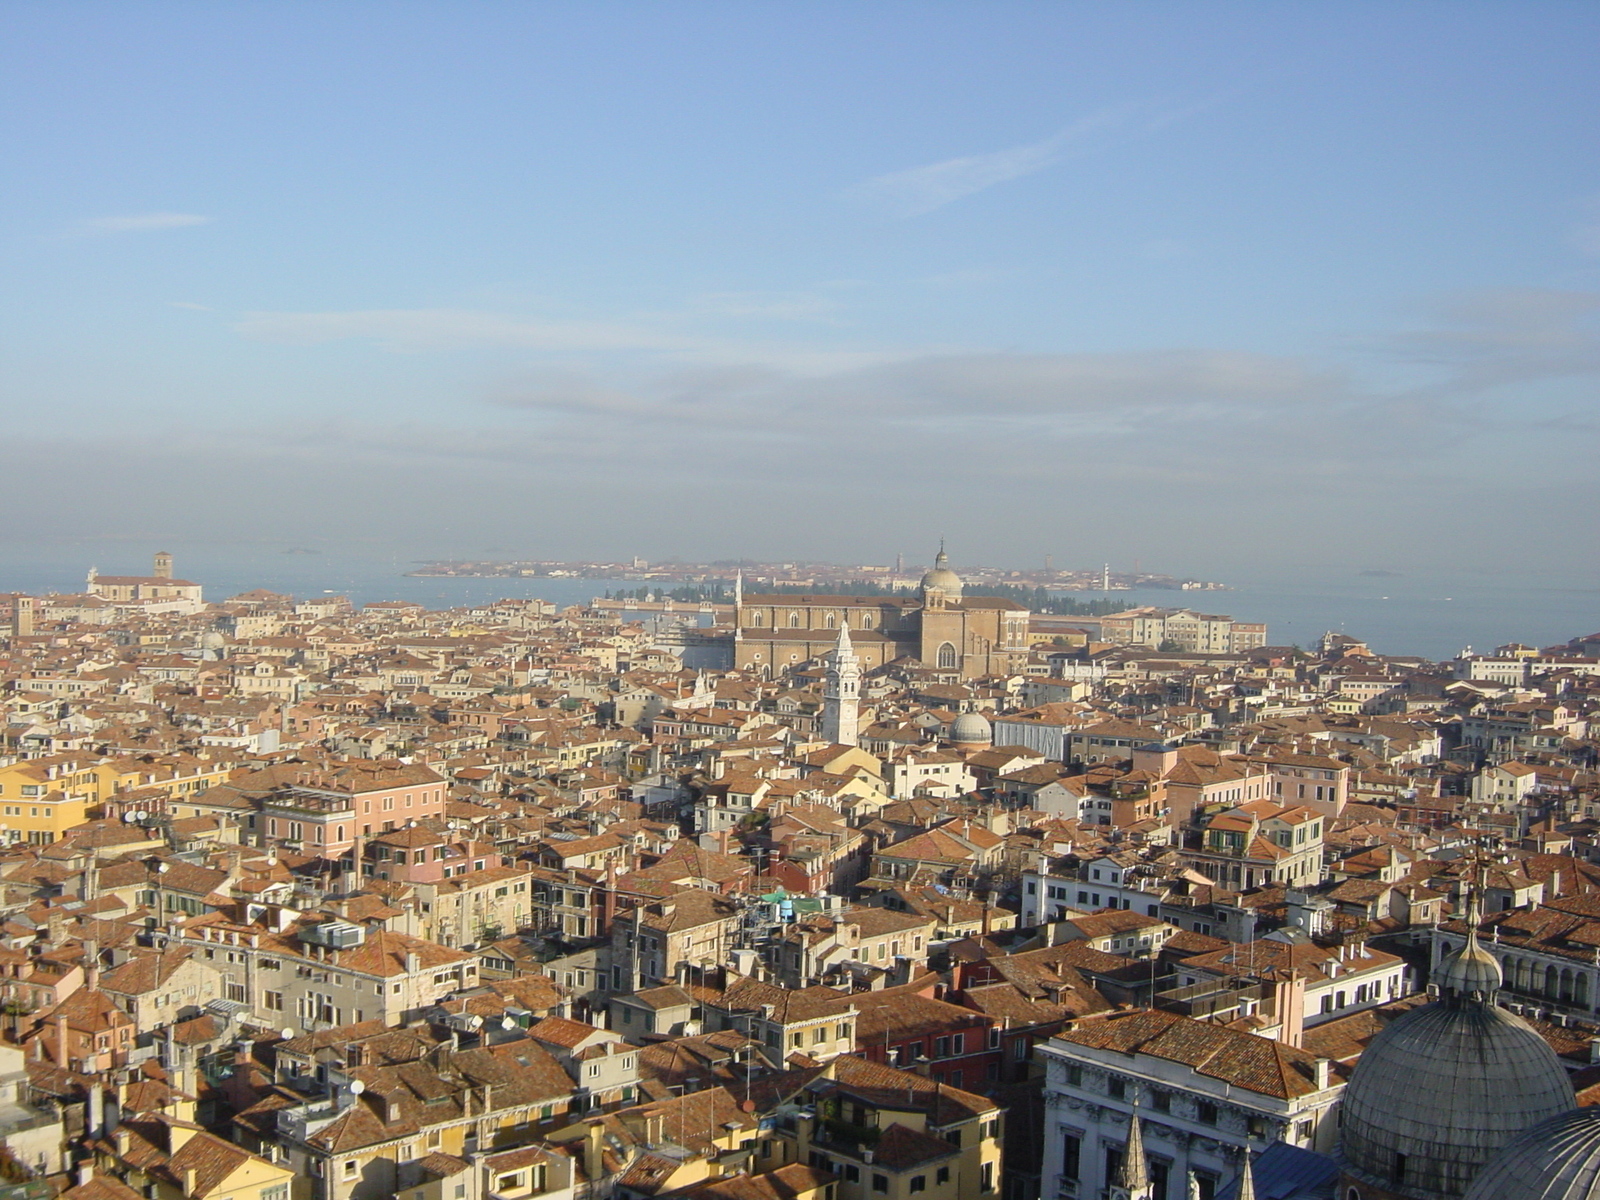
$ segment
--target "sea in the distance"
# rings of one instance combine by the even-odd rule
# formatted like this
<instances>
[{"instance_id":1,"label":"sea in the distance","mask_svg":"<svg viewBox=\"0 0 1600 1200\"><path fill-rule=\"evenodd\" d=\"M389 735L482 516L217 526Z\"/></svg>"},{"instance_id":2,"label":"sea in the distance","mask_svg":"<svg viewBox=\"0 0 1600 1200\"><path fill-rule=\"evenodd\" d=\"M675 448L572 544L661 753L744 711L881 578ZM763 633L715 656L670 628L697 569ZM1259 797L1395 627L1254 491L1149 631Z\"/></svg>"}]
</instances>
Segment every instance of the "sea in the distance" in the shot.
<instances>
[{"instance_id":1,"label":"sea in the distance","mask_svg":"<svg viewBox=\"0 0 1600 1200\"><path fill-rule=\"evenodd\" d=\"M1452 657L1468 644L1481 652L1511 641L1543 647L1600 631L1600 586L1564 586L1562 581L1468 574L1371 576L1352 574L1262 576L1252 579L1227 578L1228 591L1138 589L1111 593L1120 603L1187 607L1267 623L1272 644L1310 646L1327 630L1339 630L1367 640L1379 653L1424 655L1435 660ZM579 603L613 589L641 587L640 581L609 579L411 576L424 557L352 551L289 553L252 546L221 547L211 544L152 546L119 541L45 545L0 541L0 592L81 592L90 565L104 574L147 574L153 549L168 548L175 554L177 575L203 583L208 600L219 600L259 587L300 596L347 595L356 605L387 599L411 600L439 610L502 599L540 597L560 605ZM1087 600L1101 597L1100 592L1074 593Z\"/></svg>"}]
</instances>

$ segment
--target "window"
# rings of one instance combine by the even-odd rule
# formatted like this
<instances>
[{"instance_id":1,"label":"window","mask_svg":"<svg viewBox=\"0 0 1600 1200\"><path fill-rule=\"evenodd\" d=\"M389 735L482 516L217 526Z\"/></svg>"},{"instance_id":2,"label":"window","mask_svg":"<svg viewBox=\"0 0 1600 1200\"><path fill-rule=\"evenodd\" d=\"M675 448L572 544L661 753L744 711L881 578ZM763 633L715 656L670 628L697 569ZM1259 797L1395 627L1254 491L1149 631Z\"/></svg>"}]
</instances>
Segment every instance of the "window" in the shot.
<instances>
[{"instance_id":1,"label":"window","mask_svg":"<svg viewBox=\"0 0 1600 1200\"><path fill-rule=\"evenodd\" d=\"M844 1167L844 1176L847 1182L860 1182L860 1168L855 1165L846 1163Z\"/></svg>"},{"instance_id":2,"label":"window","mask_svg":"<svg viewBox=\"0 0 1600 1200\"><path fill-rule=\"evenodd\" d=\"M937 667L947 669L955 668L957 664L956 650L950 642L943 642L937 650Z\"/></svg>"},{"instance_id":3,"label":"window","mask_svg":"<svg viewBox=\"0 0 1600 1200\"><path fill-rule=\"evenodd\" d=\"M1082 1068L1074 1064L1068 1064L1064 1069L1064 1082L1070 1086L1081 1087L1083 1082Z\"/></svg>"},{"instance_id":4,"label":"window","mask_svg":"<svg viewBox=\"0 0 1600 1200\"><path fill-rule=\"evenodd\" d=\"M874 1173L872 1177L871 1182L871 1188L874 1193L888 1193L888 1179L886 1175L878 1174Z\"/></svg>"},{"instance_id":5,"label":"window","mask_svg":"<svg viewBox=\"0 0 1600 1200\"><path fill-rule=\"evenodd\" d=\"M1112 1078L1108 1083L1108 1093L1113 1099L1122 1100L1126 1100L1126 1080L1119 1078Z\"/></svg>"},{"instance_id":6,"label":"window","mask_svg":"<svg viewBox=\"0 0 1600 1200\"><path fill-rule=\"evenodd\" d=\"M841 1023L836 1026L835 1033L836 1039L843 1040L850 1038L850 1026L846 1023Z\"/></svg>"},{"instance_id":7,"label":"window","mask_svg":"<svg viewBox=\"0 0 1600 1200\"><path fill-rule=\"evenodd\" d=\"M981 1191L990 1192L994 1190L995 1166L994 1162L984 1162L981 1167Z\"/></svg>"},{"instance_id":8,"label":"window","mask_svg":"<svg viewBox=\"0 0 1600 1200\"><path fill-rule=\"evenodd\" d=\"M1154 1111L1162 1113L1171 1113L1171 1093L1159 1090L1151 1090L1151 1106Z\"/></svg>"},{"instance_id":9,"label":"window","mask_svg":"<svg viewBox=\"0 0 1600 1200\"><path fill-rule=\"evenodd\" d=\"M289 1189L287 1184L279 1184L263 1188L260 1193L260 1200L288 1200Z\"/></svg>"},{"instance_id":10,"label":"window","mask_svg":"<svg viewBox=\"0 0 1600 1200\"><path fill-rule=\"evenodd\" d=\"M1197 1104L1197 1120L1202 1123L1216 1126L1218 1118L1218 1109L1214 1103L1202 1101Z\"/></svg>"},{"instance_id":11,"label":"window","mask_svg":"<svg viewBox=\"0 0 1600 1200\"><path fill-rule=\"evenodd\" d=\"M282 992L272 991L263 991L263 1007L269 1011L280 1012L284 1011L284 997Z\"/></svg>"},{"instance_id":12,"label":"window","mask_svg":"<svg viewBox=\"0 0 1600 1200\"><path fill-rule=\"evenodd\" d=\"M917 1175L910 1178L908 1191L912 1193L926 1192L927 1182L925 1175Z\"/></svg>"},{"instance_id":13,"label":"window","mask_svg":"<svg viewBox=\"0 0 1600 1200\"><path fill-rule=\"evenodd\" d=\"M342 1172L345 1179L352 1179L356 1178L358 1171L358 1164L356 1160L346 1160L342 1165Z\"/></svg>"},{"instance_id":14,"label":"window","mask_svg":"<svg viewBox=\"0 0 1600 1200\"><path fill-rule=\"evenodd\" d=\"M1063 1141L1062 1175L1065 1180L1078 1180L1080 1172L1082 1141L1082 1134L1074 1131L1065 1134Z\"/></svg>"}]
</instances>

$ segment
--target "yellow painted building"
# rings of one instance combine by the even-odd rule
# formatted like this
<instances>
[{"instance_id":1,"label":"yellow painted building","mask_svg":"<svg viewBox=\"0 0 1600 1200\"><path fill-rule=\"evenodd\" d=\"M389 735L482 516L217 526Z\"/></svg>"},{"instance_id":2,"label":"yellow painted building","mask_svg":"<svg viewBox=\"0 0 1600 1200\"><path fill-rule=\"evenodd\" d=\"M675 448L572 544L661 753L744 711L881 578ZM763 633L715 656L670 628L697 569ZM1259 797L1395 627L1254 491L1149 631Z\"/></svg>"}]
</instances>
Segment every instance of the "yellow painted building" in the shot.
<instances>
[{"instance_id":1,"label":"yellow painted building","mask_svg":"<svg viewBox=\"0 0 1600 1200\"><path fill-rule=\"evenodd\" d=\"M172 814L178 817L198 815L199 809L186 810L179 802L226 781L232 768L186 755L174 755L150 761L130 756L110 758L73 754L63 754L21 761L0 768L0 844L23 842L42 845L58 840L67 830L97 815L99 806L118 792L155 788L167 793Z\"/></svg>"},{"instance_id":2,"label":"yellow painted building","mask_svg":"<svg viewBox=\"0 0 1600 1200\"><path fill-rule=\"evenodd\" d=\"M97 759L76 755L56 755L16 763L0 768L0 843L24 842L46 844L58 840L65 830L86 820L90 807L99 801L100 785Z\"/></svg>"}]
</instances>

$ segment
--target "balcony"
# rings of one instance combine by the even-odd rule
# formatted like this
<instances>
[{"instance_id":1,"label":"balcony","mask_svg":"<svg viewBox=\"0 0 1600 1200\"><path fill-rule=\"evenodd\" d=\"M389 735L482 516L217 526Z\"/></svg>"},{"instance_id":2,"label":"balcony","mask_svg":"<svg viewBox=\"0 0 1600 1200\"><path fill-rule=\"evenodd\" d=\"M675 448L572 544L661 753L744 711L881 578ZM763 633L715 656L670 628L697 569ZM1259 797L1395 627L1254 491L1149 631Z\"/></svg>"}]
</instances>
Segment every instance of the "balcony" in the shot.
<instances>
[{"instance_id":1,"label":"balcony","mask_svg":"<svg viewBox=\"0 0 1600 1200\"><path fill-rule=\"evenodd\" d=\"M62 1118L60 1114L51 1110L38 1109L20 1105L0 1105L0 1139L22 1132L61 1124Z\"/></svg>"},{"instance_id":2,"label":"balcony","mask_svg":"<svg viewBox=\"0 0 1600 1200\"><path fill-rule=\"evenodd\" d=\"M1233 988L1225 981L1215 980L1196 983L1155 993L1152 1006L1163 1010L1198 1019L1204 1019L1239 1009L1247 1001L1260 1010L1265 993L1260 984Z\"/></svg>"},{"instance_id":3,"label":"balcony","mask_svg":"<svg viewBox=\"0 0 1600 1200\"><path fill-rule=\"evenodd\" d=\"M841 1118L823 1117L818 1119L812 1134L812 1144L859 1158L862 1150L870 1150L877 1145L881 1137L881 1131L877 1126L857 1124Z\"/></svg>"}]
</instances>

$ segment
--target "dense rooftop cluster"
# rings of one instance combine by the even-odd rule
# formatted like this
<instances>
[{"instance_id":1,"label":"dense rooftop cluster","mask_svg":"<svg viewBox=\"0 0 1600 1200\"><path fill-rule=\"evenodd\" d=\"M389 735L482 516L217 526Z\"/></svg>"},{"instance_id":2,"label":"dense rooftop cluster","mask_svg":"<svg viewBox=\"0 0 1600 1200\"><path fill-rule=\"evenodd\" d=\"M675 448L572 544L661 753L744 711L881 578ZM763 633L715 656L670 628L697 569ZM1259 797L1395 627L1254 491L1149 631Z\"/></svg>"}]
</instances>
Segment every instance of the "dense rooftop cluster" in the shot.
<instances>
[{"instance_id":1,"label":"dense rooftop cluster","mask_svg":"<svg viewBox=\"0 0 1600 1200\"><path fill-rule=\"evenodd\" d=\"M745 1200L1032 1200L1036 1196L1327 1195L1374 1181L1341 1174L1338 1105L1366 1046L1424 1004L1439 961L1481 937L1499 999L1584 1100L1596 1083L1600 991L1600 636L1437 663L1377 654L1344 634L1308 648L1262 646L1262 628L1152 609L1081 627L964 595L942 554L918 601L895 600L893 628L856 597L767 597L704 609L711 626L695 634L609 606L561 610L532 599L451 611L253 592L210 605L164 561L152 577L92 576L82 596L0 598L0 1172L30 1196L180 1200L508 1200L673 1197Z\"/></svg>"}]
</instances>

